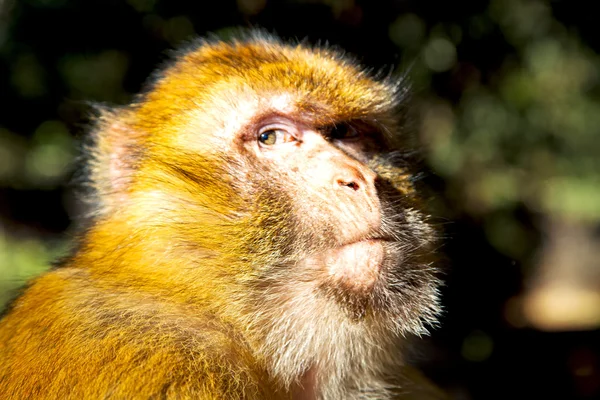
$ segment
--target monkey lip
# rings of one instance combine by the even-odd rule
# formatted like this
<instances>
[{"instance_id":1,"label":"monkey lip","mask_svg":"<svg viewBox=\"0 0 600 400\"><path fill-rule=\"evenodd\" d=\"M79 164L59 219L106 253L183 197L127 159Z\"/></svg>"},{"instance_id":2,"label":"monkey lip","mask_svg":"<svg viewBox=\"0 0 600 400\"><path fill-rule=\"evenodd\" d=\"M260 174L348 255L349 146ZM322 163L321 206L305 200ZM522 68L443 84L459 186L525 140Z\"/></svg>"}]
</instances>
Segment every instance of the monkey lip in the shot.
<instances>
[{"instance_id":1,"label":"monkey lip","mask_svg":"<svg viewBox=\"0 0 600 400\"><path fill-rule=\"evenodd\" d=\"M384 246L384 240L376 239L370 239L350 243L327 251L324 255L324 260L327 270L328 275L333 282L350 290L358 292L367 292L372 289L380 273L381 267L383 263L385 251Z\"/></svg>"}]
</instances>

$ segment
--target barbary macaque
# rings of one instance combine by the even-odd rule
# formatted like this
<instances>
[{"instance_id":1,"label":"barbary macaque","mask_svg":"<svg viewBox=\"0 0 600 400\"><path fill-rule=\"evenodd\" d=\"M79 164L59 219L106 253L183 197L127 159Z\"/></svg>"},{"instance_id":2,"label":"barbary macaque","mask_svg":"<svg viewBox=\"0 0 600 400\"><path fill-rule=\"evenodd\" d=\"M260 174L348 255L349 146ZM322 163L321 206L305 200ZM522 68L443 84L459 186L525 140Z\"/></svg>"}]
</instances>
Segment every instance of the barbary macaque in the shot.
<instances>
[{"instance_id":1,"label":"barbary macaque","mask_svg":"<svg viewBox=\"0 0 600 400\"><path fill-rule=\"evenodd\" d=\"M73 254L32 282L11 305L0 324L0 394L7 399L377 399L409 397L413 388L403 376L403 353L407 337L424 334L439 314L438 280L432 254L436 236L421 205L407 157L406 139L397 115L408 90L403 80L375 78L350 58L331 48L284 43L269 35L253 33L231 41L199 41L156 75L146 91L126 106L100 110L87 151L92 210Z\"/></svg>"}]
</instances>

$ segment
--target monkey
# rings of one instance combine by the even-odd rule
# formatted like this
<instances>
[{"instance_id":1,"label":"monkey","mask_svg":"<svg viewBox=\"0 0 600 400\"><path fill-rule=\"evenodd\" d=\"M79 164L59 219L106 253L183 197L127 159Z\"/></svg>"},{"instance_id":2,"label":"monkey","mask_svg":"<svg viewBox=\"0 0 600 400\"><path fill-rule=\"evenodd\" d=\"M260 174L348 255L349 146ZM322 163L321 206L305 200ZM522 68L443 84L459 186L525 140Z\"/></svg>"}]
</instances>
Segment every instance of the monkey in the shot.
<instances>
[{"instance_id":1,"label":"monkey","mask_svg":"<svg viewBox=\"0 0 600 400\"><path fill-rule=\"evenodd\" d=\"M0 392L4 398L17 399L372 399L403 398L414 390L401 375L409 337L424 335L440 316L439 279L435 258L436 235L415 185L399 113L409 92L405 80L374 74L336 48L287 42L263 32L250 32L228 40L198 39L152 76L147 88L128 105L100 109L86 147L90 212L76 240L75 250L53 269L30 282L22 294L15 299L0 322Z\"/></svg>"}]
</instances>

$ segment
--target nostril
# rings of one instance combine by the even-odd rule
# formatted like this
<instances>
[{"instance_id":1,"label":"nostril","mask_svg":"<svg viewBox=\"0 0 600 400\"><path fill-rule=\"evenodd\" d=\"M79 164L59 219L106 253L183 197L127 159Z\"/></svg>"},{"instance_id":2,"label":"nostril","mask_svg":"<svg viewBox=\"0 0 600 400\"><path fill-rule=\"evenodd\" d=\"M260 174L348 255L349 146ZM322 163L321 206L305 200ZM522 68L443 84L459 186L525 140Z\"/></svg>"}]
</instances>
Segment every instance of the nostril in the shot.
<instances>
[{"instance_id":1,"label":"nostril","mask_svg":"<svg viewBox=\"0 0 600 400\"><path fill-rule=\"evenodd\" d=\"M353 181L348 182L343 180L338 180L338 184L341 186L344 186L350 188L355 191L359 190L360 188L359 184Z\"/></svg>"}]
</instances>

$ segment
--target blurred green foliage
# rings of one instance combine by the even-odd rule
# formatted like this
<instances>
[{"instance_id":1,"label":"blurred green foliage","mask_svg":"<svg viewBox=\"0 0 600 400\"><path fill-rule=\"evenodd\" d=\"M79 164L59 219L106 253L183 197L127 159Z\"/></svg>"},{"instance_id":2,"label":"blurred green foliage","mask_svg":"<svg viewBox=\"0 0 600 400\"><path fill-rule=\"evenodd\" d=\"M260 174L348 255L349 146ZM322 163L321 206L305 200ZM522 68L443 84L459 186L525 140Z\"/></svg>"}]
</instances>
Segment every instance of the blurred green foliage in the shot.
<instances>
[{"instance_id":1,"label":"blurred green foliage","mask_svg":"<svg viewBox=\"0 0 600 400\"><path fill-rule=\"evenodd\" d=\"M17 239L10 236L0 228L0 305L4 304L17 294L16 289L22 286L29 280L33 278L50 267L50 262L65 253L65 245L60 243L49 243L36 239Z\"/></svg>"},{"instance_id":2,"label":"blurred green foliage","mask_svg":"<svg viewBox=\"0 0 600 400\"><path fill-rule=\"evenodd\" d=\"M0 127L0 182L2 186L20 189L54 189L65 182L70 172L76 151L74 141L68 130L62 122L54 120L49 120L41 123L35 130L30 138L26 139Z\"/></svg>"},{"instance_id":3,"label":"blurred green foliage","mask_svg":"<svg viewBox=\"0 0 600 400\"><path fill-rule=\"evenodd\" d=\"M444 177L448 185L448 195L457 199L464 213L483 219L490 242L501 252L520 260L525 250L523 245L526 234L514 214L515 208L523 204L533 212L560 218L600 222L600 108L599 83L600 57L581 43L577 36L553 18L549 4L543 1L494 0L484 14L473 17L468 34L478 35L480 31L499 29L506 41L513 46L513 52L505 57L497 73L484 81L483 76L474 71L458 102L454 103L433 94L423 105L422 136L428 151L428 160L436 172ZM433 73L448 70L456 60L453 44L452 31L460 31L460 27L449 27L441 37L432 31L423 46L423 63ZM424 25L411 16L409 20L416 27Z\"/></svg>"}]
</instances>

